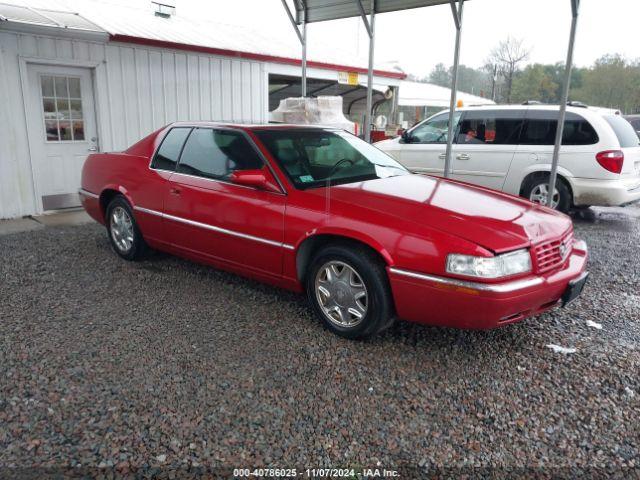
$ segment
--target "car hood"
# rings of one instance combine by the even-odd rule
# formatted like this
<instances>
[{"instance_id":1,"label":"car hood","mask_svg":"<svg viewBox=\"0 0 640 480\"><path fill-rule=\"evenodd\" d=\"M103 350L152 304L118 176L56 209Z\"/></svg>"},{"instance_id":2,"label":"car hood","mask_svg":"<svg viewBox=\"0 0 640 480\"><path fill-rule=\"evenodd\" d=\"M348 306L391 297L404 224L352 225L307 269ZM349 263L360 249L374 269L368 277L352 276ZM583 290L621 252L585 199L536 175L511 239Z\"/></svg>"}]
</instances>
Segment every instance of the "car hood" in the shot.
<instances>
[{"instance_id":1,"label":"car hood","mask_svg":"<svg viewBox=\"0 0 640 480\"><path fill-rule=\"evenodd\" d=\"M421 175L414 174L340 185L331 187L331 201L350 205L349 211L357 212L360 207L379 212L380 222L386 225L390 217L413 222L425 228L436 229L462 238L497 253L524 247L558 237L572 228L571 220L566 215L507 194L459 182ZM325 188L314 190L317 195L325 195Z\"/></svg>"}]
</instances>

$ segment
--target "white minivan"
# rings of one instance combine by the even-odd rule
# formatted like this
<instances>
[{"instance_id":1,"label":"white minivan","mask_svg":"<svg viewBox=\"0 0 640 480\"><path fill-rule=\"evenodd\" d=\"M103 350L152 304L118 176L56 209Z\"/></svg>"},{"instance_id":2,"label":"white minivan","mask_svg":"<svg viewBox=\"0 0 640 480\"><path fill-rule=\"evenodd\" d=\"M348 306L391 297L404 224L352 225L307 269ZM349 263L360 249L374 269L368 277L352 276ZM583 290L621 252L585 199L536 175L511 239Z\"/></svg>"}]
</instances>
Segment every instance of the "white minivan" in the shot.
<instances>
[{"instance_id":1,"label":"white minivan","mask_svg":"<svg viewBox=\"0 0 640 480\"><path fill-rule=\"evenodd\" d=\"M455 121L452 169L452 178L521 196L539 203L546 203L559 106L544 105L493 106L463 107L456 110L454 116ZM568 106L558 170L558 180L553 199L554 208L567 212L571 207L602 206L618 206L640 201L640 140L633 128L625 119L614 111L583 106ZM443 176L449 114L446 110L433 116L408 130L401 136L374 144L414 172Z\"/></svg>"}]
</instances>

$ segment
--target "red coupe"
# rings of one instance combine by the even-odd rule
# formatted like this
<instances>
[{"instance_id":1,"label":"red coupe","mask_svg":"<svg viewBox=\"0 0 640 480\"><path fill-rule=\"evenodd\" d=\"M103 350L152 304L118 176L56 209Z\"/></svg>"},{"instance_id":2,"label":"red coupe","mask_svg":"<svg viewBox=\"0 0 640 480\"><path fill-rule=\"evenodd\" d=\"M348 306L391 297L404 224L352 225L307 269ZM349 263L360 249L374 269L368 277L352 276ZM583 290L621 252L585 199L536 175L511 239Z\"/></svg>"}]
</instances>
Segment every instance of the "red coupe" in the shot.
<instances>
[{"instance_id":1,"label":"red coupe","mask_svg":"<svg viewBox=\"0 0 640 480\"><path fill-rule=\"evenodd\" d=\"M365 338L383 330L397 318L431 325L484 329L512 323L570 301L579 295L586 280L587 249L584 242L574 239L572 224L568 216L516 197L464 183L414 174L374 147L346 132L328 128L276 125L250 126L195 122L175 123L155 132L123 152L90 155L84 166L80 193L85 210L106 227L115 252L127 260L139 259L149 246L295 291L304 291L317 314L331 331L349 338Z\"/></svg>"}]
</instances>

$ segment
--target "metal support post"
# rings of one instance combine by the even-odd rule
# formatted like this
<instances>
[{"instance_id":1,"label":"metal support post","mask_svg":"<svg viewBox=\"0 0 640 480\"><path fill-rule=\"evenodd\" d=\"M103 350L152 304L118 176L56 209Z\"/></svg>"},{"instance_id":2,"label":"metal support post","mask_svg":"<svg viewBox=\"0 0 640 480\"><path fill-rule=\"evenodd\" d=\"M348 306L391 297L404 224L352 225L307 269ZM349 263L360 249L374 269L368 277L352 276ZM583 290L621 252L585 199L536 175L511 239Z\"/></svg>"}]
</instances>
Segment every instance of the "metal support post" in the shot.
<instances>
[{"instance_id":1,"label":"metal support post","mask_svg":"<svg viewBox=\"0 0 640 480\"><path fill-rule=\"evenodd\" d=\"M458 5L456 8L456 0L450 0L450 4L453 14L456 31L456 37L452 78L448 128L448 135L445 155L444 178L450 177L452 168L452 151L454 128L454 122L457 94L457 82L459 63L460 48L462 27L464 0L458 0Z\"/></svg>"},{"instance_id":2,"label":"metal support post","mask_svg":"<svg viewBox=\"0 0 640 480\"><path fill-rule=\"evenodd\" d=\"M553 153L552 162L547 195L547 206L553 207L553 201L557 177L557 171L559 160L559 155L561 147L566 114L566 110L569 94L573 61L573 57L579 10L580 0L571 0L572 18L569 42L565 67L565 71L560 102L557 128Z\"/></svg>"},{"instance_id":3,"label":"metal support post","mask_svg":"<svg viewBox=\"0 0 640 480\"><path fill-rule=\"evenodd\" d=\"M302 97L306 97L307 85L306 73L307 67L307 33L306 10L304 0L300 0L303 7L302 12L302 33L300 30L286 1L287 0L281 0L284 8L291 23L301 44L302 52L302 69L301 92Z\"/></svg>"}]
</instances>

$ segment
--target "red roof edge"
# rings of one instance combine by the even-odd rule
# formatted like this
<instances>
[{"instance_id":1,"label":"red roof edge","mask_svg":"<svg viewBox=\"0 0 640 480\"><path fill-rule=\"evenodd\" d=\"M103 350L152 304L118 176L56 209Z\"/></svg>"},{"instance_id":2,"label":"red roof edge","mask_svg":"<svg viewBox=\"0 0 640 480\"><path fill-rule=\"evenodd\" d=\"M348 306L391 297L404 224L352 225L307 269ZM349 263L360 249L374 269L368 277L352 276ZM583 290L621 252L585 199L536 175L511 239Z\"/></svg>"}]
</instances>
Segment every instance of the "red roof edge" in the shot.
<instances>
[{"instance_id":1,"label":"red roof edge","mask_svg":"<svg viewBox=\"0 0 640 480\"><path fill-rule=\"evenodd\" d=\"M246 59L286 64L290 65L301 66L301 60L290 58L270 55L253 53L195 45L181 43L119 34L110 34L110 41L136 44L150 46L218 55ZM347 66L329 63L307 60L307 66L338 71L346 71L367 74L368 70L364 68ZM374 69L374 75L384 77L404 80L408 75L400 72L392 72Z\"/></svg>"}]
</instances>

